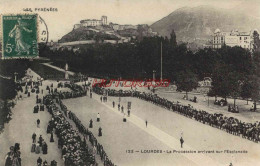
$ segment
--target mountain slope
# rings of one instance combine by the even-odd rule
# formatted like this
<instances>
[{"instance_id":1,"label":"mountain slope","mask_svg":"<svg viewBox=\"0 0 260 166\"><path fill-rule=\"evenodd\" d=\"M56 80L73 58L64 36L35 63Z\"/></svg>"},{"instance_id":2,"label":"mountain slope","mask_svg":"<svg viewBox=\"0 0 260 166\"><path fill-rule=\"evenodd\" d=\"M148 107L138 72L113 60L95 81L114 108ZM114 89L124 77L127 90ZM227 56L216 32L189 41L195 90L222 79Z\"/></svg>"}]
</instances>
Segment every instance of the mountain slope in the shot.
<instances>
[{"instance_id":1,"label":"mountain slope","mask_svg":"<svg viewBox=\"0 0 260 166\"><path fill-rule=\"evenodd\" d=\"M260 21L257 19L247 15L241 12L229 9L220 9L208 6L199 6L193 8L187 7L181 8L176 10L167 16L158 21L151 25L152 29L158 33L163 36L169 36L173 28L175 32L178 41L188 42L192 42L196 39L202 40L206 40L210 38L214 31L218 28L222 31L230 31L233 29L237 29L240 31L249 31L254 29L260 27Z\"/></svg>"},{"instance_id":2,"label":"mountain slope","mask_svg":"<svg viewBox=\"0 0 260 166\"><path fill-rule=\"evenodd\" d=\"M74 29L70 32L62 37L59 41L60 43L76 41L91 40L97 39L98 38L106 40L116 40L119 38L116 35L112 34L108 34L102 31L97 30L92 28L82 27L81 27L77 29Z\"/></svg>"}]
</instances>

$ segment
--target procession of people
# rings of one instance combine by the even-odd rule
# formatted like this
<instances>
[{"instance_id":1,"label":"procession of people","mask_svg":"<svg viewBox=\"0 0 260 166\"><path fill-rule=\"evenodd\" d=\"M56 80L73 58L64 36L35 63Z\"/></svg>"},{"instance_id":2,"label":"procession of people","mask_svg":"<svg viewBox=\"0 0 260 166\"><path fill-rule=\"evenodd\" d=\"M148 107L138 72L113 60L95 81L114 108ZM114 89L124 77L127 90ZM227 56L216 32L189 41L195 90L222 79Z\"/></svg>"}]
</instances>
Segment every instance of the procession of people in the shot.
<instances>
[{"instance_id":1,"label":"procession of people","mask_svg":"<svg viewBox=\"0 0 260 166\"><path fill-rule=\"evenodd\" d=\"M91 132L82 125L80 121L75 114L71 111L67 110L67 107L63 104L61 99L79 97L86 95L86 88L76 84L71 84L67 83L69 84L64 84L64 86L70 88L72 92L61 92L55 91L44 97L43 96L43 101L48 111L52 115L52 119L49 122L47 128L47 133L55 132L58 138L58 146L62 152L62 157L64 161L65 166L78 166L93 165L96 163L95 156L91 153L89 148L85 142L87 137L93 147L97 147L96 150L100 156L105 166L115 166L108 158L102 146L97 141L97 140ZM67 118L71 119L75 123L77 130L73 129L72 125L65 119ZM98 136L102 136L102 129L101 126L98 130ZM101 115L97 114L97 121L100 122L100 116ZM90 127L94 125L92 119L90 122ZM85 138L81 138L81 134L83 134ZM58 86L62 86L61 84ZM106 101L106 97L104 100Z\"/></svg>"},{"instance_id":2,"label":"procession of people","mask_svg":"<svg viewBox=\"0 0 260 166\"><path fill-rule=\"evenodd\" d=\"M57 141L58 147L62 153L61 157L64 161L65 166L83 166L96 164L95 154L99 154L105 166L114 166L114 165L105 152L102 145L99 144L93 133L87 129L85 127L73 112L73 110L68 110L66 106L62 103L62 99L66 99L85 96L87 93L88 89L79 85L71 83L59 83L56 89L53 84L52 84L46 88L48 94L44 96L39 95L41 83L36 82L30 86L27 84L26 93L30 97L29 89L31 89L31 93L36 93L36 104L33 109L33 113L37 114L40 111L48 110L52 117L47 126L46 133L51 135L49 141L44 140L42 135L36 135L36 132L32 133L32 140L31 153L47 155L48 153L48 142L51 143ZM257 142L259 141L260 127L259 121L253 124L242 122L235 118L231 117L226 117L221 114L211 114L205 111L195 109L191 106L187 106L179 104L149 93L134 91L117 91L108 89L106 94L109 96L130 97L135 97L160 106L169 110L174 111L188 117L209 125L226 131L235 135L242 135L242 137ZM19 148L15 147L11 147L6 159L6 166L21 166L21 161ZM123 122L126 122L126 114L130 117L130 108L125 112L123 105L118 102L118 109L123 115ZM107 102L107 96L102 96L103 94L101 88L94 87L92 91L100 95L100 102ZM92 116L89 122L89 128L93 128L93 125L100 124L101 118L100 113L97 114L95 123ZM48 162L40 157L37 160L37 166L47 166ZM103 137L102 127L99 125L96 136ZM68 92L58 92L58 88L61 88L66 87L72 90ZM35 120L37 128L41 128L41 121L40 118ZM71 125L68 119L72 120L76 124L76 129ZM57 162L54 160L50 162L51 166L56 166ZM86 143L87 139L93 147L92 150ZM180 141L182 149L184 142L182 136ZM114 109L116 104L113 100L112 104ZM145 122L146 127L148 126L148 122L146 119ZM54 133L58 139L54 141Z\"/></svg>"},{"instance_id":3,"label":"procession of people","mask_svg":"<svg viewBox=\"0 0 260 166\"><path fill-rule=\"evenodd\" d=\"M155 94L136 91L131 91L127 90L125 91L119 90L119 91L112 89L108 89L106 93L110 96L116 97L135 97L146 101L162 107L168 110L176 112L181 114L187 117L192 118L204 124L207 124L213 127L215 127L224 130L229 133L236 135L241 136L255 142L259 142L260 140L260 122L250 123L243 122L233 117L227 117L222 114L215 113L213 114L202 110L198 110L194 108L190 105L186 106L187 105L182 105L177 101L178 102L173 102L166 99L160 97ZM103 91L103 89L98 86L94 86L96 87L93 87L93 92L98 93L96 94L102 95ZM118 104L118 109L120 109L120 104Z\"/></svg>"},{"instance_id":4,"label":"procession of people","mask_svg":"<svg viewBox=\"0 0 260 166\"><path fill-rule=\"evenodd\" d=\"M48 125L48 129L50 132L54 131L58 138L58 147L61 149L62 153L62 157L64 161L65 166L81 166L93 164L95 163L91 155L88 151L88 147L85 145L83 145L83 141L81 139L77 130L74 130L70 123L66 120L66 118L62 113L61 111L53 101L53 96L49 95L50 96L46 96L44 102L48 110L52 115L52 119L49 121Z\"/></svg>"}]
</instances>

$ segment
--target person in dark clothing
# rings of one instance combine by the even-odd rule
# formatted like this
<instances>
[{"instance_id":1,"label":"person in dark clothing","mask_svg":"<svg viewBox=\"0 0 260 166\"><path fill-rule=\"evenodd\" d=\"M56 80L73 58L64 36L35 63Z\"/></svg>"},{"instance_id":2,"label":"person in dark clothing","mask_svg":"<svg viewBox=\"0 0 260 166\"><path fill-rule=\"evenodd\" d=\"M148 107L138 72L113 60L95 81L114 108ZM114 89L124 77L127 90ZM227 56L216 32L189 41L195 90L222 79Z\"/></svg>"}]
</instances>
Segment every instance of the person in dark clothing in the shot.
<instances>
[{"instance_id":1,"label":"person in dark clothing","mask_svg":"<svg viewBox=\"0 0 260 166\"><path fill-rule=\"evenodd\" d=\"M33 113L38 113L37 106L35 106L34 109Z\"/></svg>"},{"instance_id":2,"label":"person in dark clothing","mask_svg":"<svg viewBox=\"0 0 260 166\"><path fill-rule=\"evenodd\" d=\"M93 120L91 119L90 121L89 128L93 128Z\"/></svg>"},{"instance_id":3,"label":"person in dark clothing","mask_svg":"<svg viewBox=\"0 0 260 166\"><path fill-rule=\"evenodd\" d=\"M34 132L32 136L33 142L34 143L36 143L36 134Z\"/></svg>"},{"instance_id":4,"label":"person in dark clothing","mask_svg":"<svg viewBox=\"0 0 260 166\"><path fill-rule=\"evenodd\" d=\"M229 104L228 108L228 112L231 112L231 106Z\"/></svg>"},{"instance_id":5,"label":"person in dark clothing","mask_svg":"<svg viewBox=\"0 0 260 166\"><path fill-rule=\"evenodd\" d=\"M47 142L43 142L43 144L42 148L43 154L47 154L48 152L48 147L46 143Z\"/></svg>"},{"instance_id":6,"label":"person in dark clothing","mask_svg":"<svg viewBox=\"0 0 260 166\"><path fill-rule=\"evenodd\" d=\"M41 120L37 119L37 126L39 129L40 125L40 121Z\"/></svg>"},{"instance_id":7,"label":"person in dark clothing","mask_svg":"<svg viewBox=\"0 0 260 166\"><path fill-rule=\"evenodd\" d=\"M51 135L50 142L54 142L53 133L53 131L51 131Z\"/></svg>"},{"instance_id":8,"label":"person in dark clothing","mask_svg":"<svg viewBox=\"0 0 260 166\"><path fill-rule=\"evenodd\" d=\"M42 159L39 157L37 160L37 166L41 166L42 164Z\"/></svg>"},{"instance_id":9,"label":"person in dark clothing","mask_svg":"<svg viewBox=\"0 0 260 166\"><path fill-rule=\"evenodd\" d=\"M196 103L197 102L197 98L198 97L194 96L194 101L192 101Z\"/></svg>"},{"instance_id":10,"label":"person in dark clothing","mask_svg":"<svg viewBox=\"0 0 260 166\"><path fill-rule=\"evenodd\" d=\"M43 166L48 166L48 162L46 160L43 162Z\"/></svg>"},{"instance_id":11,"label":"person in dark clothing","mask_svg":"<svg viewBox=\"0 0 260 166\"><path fill-rule=\"evenodd\" d=\"M40 111L44 111L44 106L45 105L41 104L40 109Z\"/></svg>"},{"instance_id":12,"label":"person in dark clothing","mask_svg":"<svg viewBox=\"0 0 260 166\"><path fill-rule=\"evenodd\" d=\"M115 106L115 102L113 100L112 105L113 103L113 109Z\"/></svg>"},{"instance_id":13,"label":"person in dark clothing","mask_svg":"<svg viewBox=\"0 0 260 166\"><path fill-rule=\"evenodd\" d=\"M52 161L51 162L51 166L57 166L57 162L54 160Z\"/></svg>"},{"instance_id":14,"label":"person in dark clothing","mask_svg":"<svg viewBox=\"0 0 260 166\"><path fill-rule=\"evenodd\" d=\"M12 159L10 153L8 153L6 157L5 166L12 166Z\"/></svg>"},{"instance_id":15,"label":"person in dark clothing","mask_svg":"<svg viewBox=\"0 0 260 166\"><path fill-rule=\"evenodd\" d=\"M146 128L148 124L148 123L147 119L146 122L145 121L146 124Z\"/></svg>"},{"instance_id":16,"label":"person in dark clothing","mask_svg":"<svg viewBox=\"0 0 260 166\"><path fill-rule=\"evenodd\" d=\"M183 148L183 145L184 141L182 137L180 138L181 148Z\"/></svg>"},{"instance_id":17,"label":"person in dark clothing","mask_svg":"<svg viewBox=\"0 0 260 166\"><path fill-rule=\"evenodd\" d=\"M102 128L101 127L97 130L99 130L98 136L102 136Z\"/></svg>"},{"instance_id":18,"label":"person in dark clothing","mask_svg":"<svg viewBox=\"0 0 260 166\"><path fill-rule=\"evenodd\" d=\"M20 144L19 143L15 143L14 150L15 153L20 150Z\"/></svg>"},{"instance_id":19,"label":"person in dark clothing","mask_svg":"<svg viewBox=\"0 0 260 166\"><path fill-rule=\"evenodd\" d=\"M50 134L52 130L52 128L50 122L49 123L47 127L47 134Z\"/></svg>"},{"instance_id":20,"label":"person in dark clothing","mask_svg":"<svg viewBox=\"0 0 260 166\"><path fill-rule=\"evenodd\" d=\"M42 145L43 139L41 135L40 135L38 143L39 143L40 147L42 147Z\"/></svg>"}]
</instances>

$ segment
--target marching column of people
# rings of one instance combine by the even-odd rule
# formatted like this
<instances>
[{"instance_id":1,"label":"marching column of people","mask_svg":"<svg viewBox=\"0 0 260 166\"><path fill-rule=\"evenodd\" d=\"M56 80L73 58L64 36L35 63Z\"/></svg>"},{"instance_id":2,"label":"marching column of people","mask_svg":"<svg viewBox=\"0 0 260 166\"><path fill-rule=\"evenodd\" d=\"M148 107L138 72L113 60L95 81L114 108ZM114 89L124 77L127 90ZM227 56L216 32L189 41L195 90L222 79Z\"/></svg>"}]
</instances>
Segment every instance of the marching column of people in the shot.
<instances>
[{"instance_id":1,"label":"marching column of people","mask_svg":"<svg viewBox=\"0 0 260 166\"><path fill-rule=\"evenodd\" d=\"M62 157L64 161L65 166L83 166L88 165L95 164L95 160L92 154L90 153L88 148L81 139L78 131L74 130L70 123L65 118L62 113L52 100L54 99L54 96L50 95L45 97L45 104L48 110L52 115L52 119L49 122L47 130L49 132L54 131L58 138L58 146L62 151Z\"/></svg>"},{"instance_id":2,"label":"marching column of people","mask_svg":"<svg viewBox=\"0 0 260 166\"><path fill-rule=\"evenodd\" d=\"M242 138L245 138L255 142L259 142L260 140L260 122L250 123L246 123L233 117L227 117L222 114L218 114L216 113L212 114L205 111L201 110L194 109L191 105L185 106L186 105L181 105L178 101L176 102L172 102L164 98L162 98L154 94L146 93L144 92L142 93L138 91L121 91L123 90L118 91L109 89L106 89L107 91L108 96L127 97L135 97L146 101L162 107L171 111L173 111L181 114L192 119L194 119L204 124L207 124L213 127L215 127L224 130L229 133L240 136L242 135ZM101 95L103 94L103 88L98 87L100 86L96 86L92 88L94 93ZM118 110L120 110L120 104L118 104ZM113 102L113 106L114 108L114 104Z\"/></svg>"},{"instance_id":3,"label":"marching column of people","mask_svg":"<svg viewBox=\"0 0 260 166\"><path fill-rule=\"evenodd\" d=\"M102 145L98 143L96 138L94 136L91 131L87 130L73 112L67 110L66 106L63 104L61 99L79 97L87 95L85 86L84 89L80 86L75 84L63 84L72 90L72 92L52 92L48 95L43 98L44 103L48 111L52 115L52 119L49 123L47 129L47 133L50 132L52 133L54 131L58 138L58 143L59 147L62 151L62 156L64 160L65 166L69 166L78 165L76 166L95 165L95 153L99 154L105 166L114 166L114 164L110 161L105 152ZM74 122L78 130L78 131L74 130L70 124L66 119L66 116ZM87 138L94 147L92 153L90 151L86 143ZM54 102L55 98L61 109L64 112L62 113L59 109ZM83 142L79 134L80 132L84 137ZM103 100L104 101L108 100L105 97ZM58 84L58 86L62 86L62 84Z\"/></svg>"},{"instance_id":4,"label":"marching column of people","mask_svg":"<svg viewBox=\"0 0 260 166\"><path fill-rule=\"evenodd\" d=\"M95 137L92 132L85 128L85 127L78 118L72 111L68 111L66 107L67 106L62 106L64 112L68 112L68 117L74 122L77 127L79 131L84 137L85 138L90 141L90 142L96 151L100 156L102 161L103 161L105 166L114 166L114 165L111 160L110 161L107 155L104 150L102 145L98 143L97 139ZM98 135L101 136L102 136L102 128L99 128ZM92 128L93 126L93 122L91 118L89 127ZM98 116L99 118L100 121L100 116ZM62 105L64 105L63 102ZM94 152L93 154L95 154Z\"/></svg>"},{"instance_id":5,"label":"marching column of people","mask_svg":"<svg viewBox=\"0 0 260 166\"><path fill-rule=\"evenodd\" d=\"M99 154L105 166L114 166L114 165L111 160L110 161L104 150L102 145L98 143L96 138L94 136L91 131L87 130L85 127L77 117L72 111L67 110L67 108L62 102L62 100L60 100L59 103L61 108L65 115L66 116L73 121L81 134L83 134L84 138L88 138L97 153L98 154ZM84 90L81 86L77 85L65 85L68 87L73 91L71 92L67 92L59 93L59 96L61 99L66 98L78 97L86 95L86 90L88 90L89 89L85 87ZM101 136L102 136L102 130L101 126L98 130L98 135ZM90 128L93 127L93 122L91 118L90 123ZM102 101L106 102L107 101L107 97L103 97L102 100ZM97 121L100 121L100 116L98 113L97 117Z\"/></svg>"}]
</instances>

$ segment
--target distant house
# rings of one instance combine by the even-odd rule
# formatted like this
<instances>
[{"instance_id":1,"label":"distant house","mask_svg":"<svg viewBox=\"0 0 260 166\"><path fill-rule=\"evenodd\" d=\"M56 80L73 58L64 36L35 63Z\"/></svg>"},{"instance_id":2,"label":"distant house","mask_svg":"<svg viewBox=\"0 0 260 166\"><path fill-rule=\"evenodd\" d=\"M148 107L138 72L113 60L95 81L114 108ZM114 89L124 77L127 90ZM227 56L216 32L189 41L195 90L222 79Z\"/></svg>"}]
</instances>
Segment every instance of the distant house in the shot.
<instances>
[{"instance_id":1,"label":"distant house","mask_svg":"<svg viewBox=\"0 0 260 166\"><path fill-rule=\"evenodd\" d=\"M224 44L231 47L238 46L239 46L246 49L252 50L253 46L253 42L251 32L240 32L237 30L233 30L230 32L222 32L218 29L217 28L212 36L212 48L217 49L221 48Z\"/></svg>"}]
</instances>

